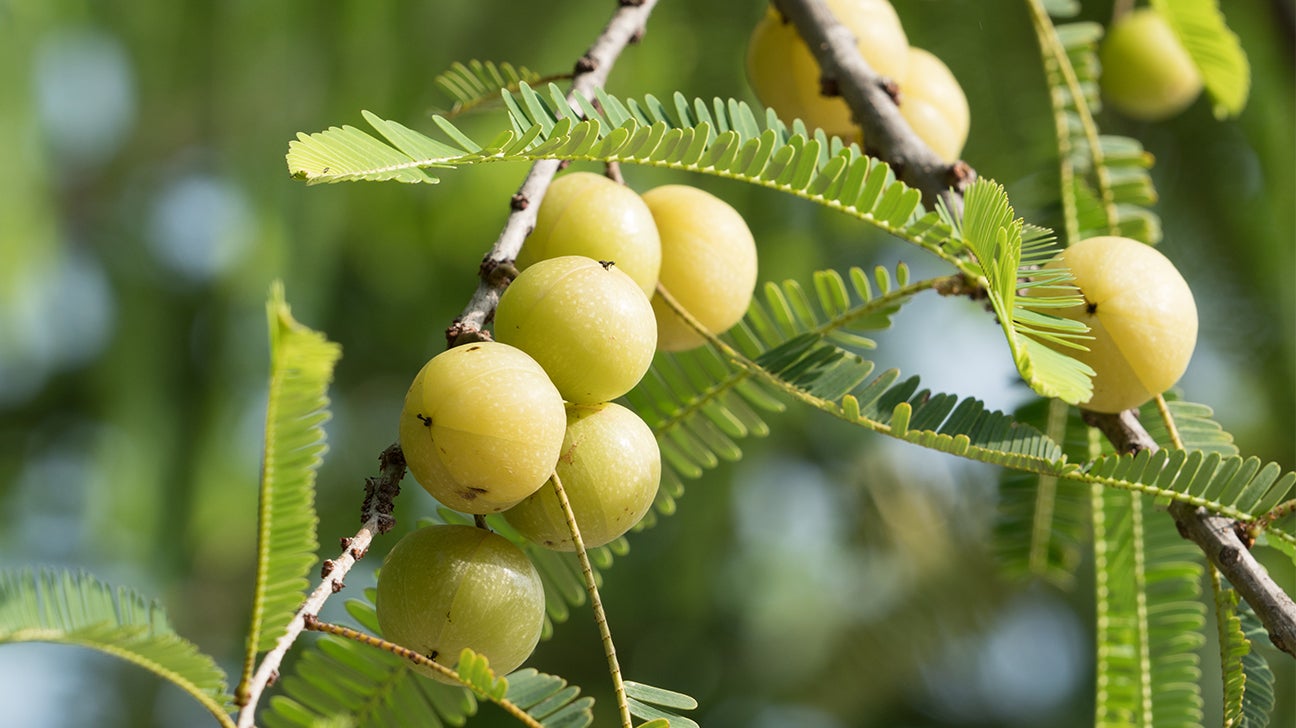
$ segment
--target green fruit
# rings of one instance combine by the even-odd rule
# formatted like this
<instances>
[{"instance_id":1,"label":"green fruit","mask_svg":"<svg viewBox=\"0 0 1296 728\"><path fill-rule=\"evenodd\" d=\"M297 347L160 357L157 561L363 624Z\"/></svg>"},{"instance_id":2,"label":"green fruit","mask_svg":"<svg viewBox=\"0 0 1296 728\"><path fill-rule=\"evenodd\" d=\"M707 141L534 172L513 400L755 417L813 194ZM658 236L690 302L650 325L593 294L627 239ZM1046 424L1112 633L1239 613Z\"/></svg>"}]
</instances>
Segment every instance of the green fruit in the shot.
<instances>
[{"instance_id":1,"label":"green fruit","mask_svg":"<svg viewBox=\"0 0 1296 728\"><path fill-rule=\"evenodd\" d=\"M959 83L947 66L938 57L923 49L910 47L908 75L901 87L900 111L915 133L944 161L952 163L958 160L967 138L970 124L970 115L967 100Z\"/></svg>"},{"instance_id":2,"label":"green fruit","mask_svg":"<svg viewBox=\"0 0 1296 728\"><path fill-rule=\"evenodd\" d=\"M580 255L596 260L612 261L638 284L647 296L652 296L657 281L661 260L659 237L650 212L634 191L601 175L585 172L576 172L557 177L547 190L539 211L537 222L517 259L518 269L524 269L541 260L568 255Z\"/></svg>"},{"instance_id":3,"label":"green fruit","mask_svg":"<svg viewBox=\"0 0 1296 728\"><path fill-rule=\"evenodd\" d=\"M1101 86L1105 99L1118 111L1133 118L1146 121L1164 120L1181 112L1195 100L1204 85L1200 73L1168 23L1154 9L1146 8L1127 13L1112 25L1101 47L1100 60L1102 65Z\"/></svg>"},{"instance_id":4,"label":"green fruit","mask_svg":"<svg viewBox=\"0 0 1296 728\"><path fill-rule=\"evenodd\" d=\"M638 285L617 267L580 256L563 256L537 262L519 274L502 295L496 311L494 328L496 339L525 351L542 366L565 399L577 403L599 403L621 396L638 383L650 365L658 339L651 304Z\"/></svg>"},{"instance_id":5,"label":"green fruit","mask_svg":"<svg viewBox=\"0 0 1296 728\"><path fill-rule=\"evenodd\" d=\"M657 493L661 474L660 452L652 430L633 412L613 402L588 406L569 406L567 430L556 471L562 483L587 548L601 546L618 538L639 522L650 507ZM555 550L574 551L575 547L566 518L552 483L548 483L531 496L506 512L504 516L523 536L535 543Z\"/></svg>"},{"instance_id":6,"label":"green fruit","mask_svg":"<svg viewBox=\"0 0 1296 728\"><path fill-rule=\"evenodd\" d=\"M1187 284L1171 262L1156 249L1132 239L1108 236L1091 238L1072 245L1045 267L1069 267L1086 304L1058 311L1058 315L1087 323L1093 337L1087 353L1065 350L1095 370L1093 398L1079 406L1097 412L1114 413L1139 406L1174 385L1186 369L1195 346L1198 322L1194 299Z\"/></svg>"},{"instance_id":7,"label":"green fruit","mask_svg":"<svg viewBox=\"0 0 1296 728\"><path fill-rule=\"evenodd\" d=\"M507 539L483 529L456 525L439 525L420 528L401 539L387 556L378 577L376 607L382 637L453 669L465 647L485 656L498 675L513 671L531 655L540 637L545 615L544 589L539 574L526 555ZM442 682L454 682L431 668L416 666L417 671Z\"/></svg>"},{"instance_id":8,"label":"green fruit","mask_svg":"<svg viewBox=\"0 0 1296 728\"><path fill-rule=\"evenodd\" d=\"M519 349L496 342L478 342L446 350L427 363L416 377L407 394L400 420L400 442L411 475L440 502L460 512L480 514L502 511L530 495L548 479L559 456L566 420L562 397L539 365Z\"/></svg>"},{"instance_id":9,"label":"green fruit","mask_svg":"<svg viewBox=\"0 0 1296 728\"><path fill-rule=\"evenodd\" d=\"M758 98L787 122L800 117L811 129L822 128L826 133L854 141L860 137L860 130L845 102L839 97L824 97L821 92L821 71L812 54L793 26L771 7L753 31L749 44L747 66L749 80ZM906 77L908 61L908 41L896 12L886 0L828 0L827 5L837 19L854 34L859 51L871 68L881 76L899 81Z\"/></svg>"},{"instance_id":10,"label":"green fruit","mask_svg":"<svg viewBox=\"0 0 1296 728\"><path fill-rule=\"evenodd\" d=\"M757 280L757 254L753 236L740 214L725 202L705 191L685 185L666 185L649 191L642 196L652 212L661 237L663 256L660 284L693 316L708 330L717 334L724 332L740 320L750 304ZM666 352L700 347L706 340L697 333L658 296L653 296L652 307L657 319L657 347Z\"/></svg>"}]
</instances>

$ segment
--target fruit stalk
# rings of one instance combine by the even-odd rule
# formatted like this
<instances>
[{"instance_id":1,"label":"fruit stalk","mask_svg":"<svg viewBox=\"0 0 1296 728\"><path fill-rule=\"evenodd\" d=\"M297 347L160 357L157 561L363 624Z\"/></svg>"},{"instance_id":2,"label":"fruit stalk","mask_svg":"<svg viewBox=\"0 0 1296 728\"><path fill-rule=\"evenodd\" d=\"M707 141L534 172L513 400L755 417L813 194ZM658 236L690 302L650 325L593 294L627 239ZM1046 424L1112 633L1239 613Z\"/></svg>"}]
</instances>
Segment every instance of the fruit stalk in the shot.
<instances>
[{"instance_id":1,"label":"fruit stalk","mask_svg":"<svg viewBox=\"0 0 1296 728\"><path fill-rule=\"evenodd\" d=\"M961 215L963 190L977 177L975 171L964 162L946 163L920 139L905 120L887 88L886 80L869 66L857 49L851 32L838 21L822 0L775 0L776 7L795 26L816 59L826 79L832 81L864 131L868 153L888 162L895 170L899 179L921 191L926 205L933 206L939 198L957 215Z\"/></svg>"},{"instance_id":2,"label":"fruit stalk","mask_svg":"<svg viewBox=\"0 0 1296 728\"><path fill-rule=\"evenodd\" d=\"M591 565L575 516L559 476L555 471L552 477L552 482L569 527L581 567L587 590L590 596L592 609L603 643L623 728L629 728L633 725L623 680L616 652Z\"/></svg>"}]
</instances>

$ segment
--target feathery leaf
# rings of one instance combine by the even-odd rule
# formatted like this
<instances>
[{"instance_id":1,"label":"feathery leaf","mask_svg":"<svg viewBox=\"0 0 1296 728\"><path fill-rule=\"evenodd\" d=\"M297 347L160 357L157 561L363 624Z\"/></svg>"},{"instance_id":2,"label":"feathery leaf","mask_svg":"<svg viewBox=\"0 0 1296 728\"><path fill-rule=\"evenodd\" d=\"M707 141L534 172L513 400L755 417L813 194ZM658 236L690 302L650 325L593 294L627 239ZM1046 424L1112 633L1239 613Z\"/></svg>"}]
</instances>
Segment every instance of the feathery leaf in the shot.
<instances>
[{"instance_id":1,"label":"feathery leaf","mask_svg":"<svg viewBox=\"0 0 1296 728\"><path fill-rule=\"evenodd\" d=\"M523 66L516 67L506 62L498 63L473 59L467 63L455 62L451 67L434 78L433 82L454 100L452 107L444 113L444 117L452 117L494 103L499 103L501 91L516 91L523 82L533 84L541 79L539 74Z\"/></svg>"},{"instance_id":2,"label":"feathery leaf","mask_svg":"<svg viewBox=\"0 0 1296 728\"><path fill-rule=\"evenodd\" d=\"M1213 101L1213 113L1217 119L1237 117L1247 104L1251 79L1248 59L1237 36L1229 29L1219 8L1218 0L1152 0L1151 5L1170 25L1200 73L1206 91Z\"/></svg>"},{"instance_id":3,"label":"feathery leaf","mask_svg":"<svg viewBox=\"0 0 1296 728\"><path fill-rule=\"evenodd\" d=\"M694 698L685 694L627 680L624 685L631 713L633 716L649 720L666 720L672 728L699 728L698 723L675 712L694 710L699 706Z\"/></svg>"},{"instance_id":4,"label":"feathery leaf","mask_svg":"<svg viewBox=\"0 0 1296 728\"><path fill-rule=\"evenodd\" d=\"M257 568L244 671L245 678L251 675L257 653L271 648L300 605L308 583L306 576L315 563L318 545L316 533L317 517L314 506L315 475L326 449L323 425L329 418L326 390L341 348L292 318L281 283L274 283L266 309L270 332L270 369L263 464L259 498Z\"/></svg>"},{"instance_id":5,"label":"feathery leaf","mask_svg":"<svg viewBox=\"0 0 1296 728\"><path fill-rule=\"evenodd\" d=\"M51 569L0 570L0 642L43 642L87 647L129 661L173 683L193 697L225 727L235 725L229 714L233 703L226 689L226 676L213 660L172 630L161 606L126 588L114 588L86 574Z\"/></svg>"}]
</instances>

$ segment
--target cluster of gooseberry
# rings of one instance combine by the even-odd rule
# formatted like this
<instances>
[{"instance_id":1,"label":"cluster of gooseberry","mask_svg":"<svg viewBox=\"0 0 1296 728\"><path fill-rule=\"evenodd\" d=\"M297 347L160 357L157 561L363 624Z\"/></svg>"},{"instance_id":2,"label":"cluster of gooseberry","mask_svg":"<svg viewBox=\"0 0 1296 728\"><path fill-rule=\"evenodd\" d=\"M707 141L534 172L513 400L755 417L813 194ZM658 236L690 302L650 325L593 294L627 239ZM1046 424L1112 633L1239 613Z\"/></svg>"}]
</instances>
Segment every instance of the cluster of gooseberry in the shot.
<instances>
[{"instance_id":1,"label":"cluster of gooseberry","mask_svg":"<svg viewBox=\"0 0 1296 728\"><path fill-rule=\"evenodd\" d=\"M516 264L521 270L500 298L494 317L494 340L471 343L441 352L423 367L408 390L400 422L400 441L411 475L442 504L467 514L499 513L526 539L550 549L573 551L576 545L554 481L561 483L586 548L604 545L623 535L643 517L657 494L661 471L660 453L652 430L632 411L611 401L634 388L650 366L655 350L683 350L705 341L655 293L659 284L709 330L725 331L745 313L756 283L756 252L751 234L738 212L708 192L681 185L658 187L641 196L601 175L574 172L554 180L540 209L537 224ZM498 672L510 672L526 659L537 644L544 622L544 592L537 571L525 554L507 539L482 528L442 525L425 527L406 536L389 554L380 573L376 605L383 636L451 668L465 646L487 657ZM424 669L425 674L443 680L440 672Z\"/></svg>"},{"instance_id":2,"label":"cluster of gooseberry","mask_svg":"<svg viewBox=\"0 0 1296 728\"><path fill-rule=\"evenodd\" d=\"M970 115L966 97L951 70L937 57L924 49L911 46L896 12L887 0L826 0L835 17L854 34L860 54L877 73L897 83L899 110L912 129L941 159L951 163L958 160L969 133ZM748 77L759 100L785 119L801 118L807 125L848 140L864 142L860 129L843 99L821 94L821 69L796 30L772 5L752 33L747 58Z\"/></svg>"}]
</instances>

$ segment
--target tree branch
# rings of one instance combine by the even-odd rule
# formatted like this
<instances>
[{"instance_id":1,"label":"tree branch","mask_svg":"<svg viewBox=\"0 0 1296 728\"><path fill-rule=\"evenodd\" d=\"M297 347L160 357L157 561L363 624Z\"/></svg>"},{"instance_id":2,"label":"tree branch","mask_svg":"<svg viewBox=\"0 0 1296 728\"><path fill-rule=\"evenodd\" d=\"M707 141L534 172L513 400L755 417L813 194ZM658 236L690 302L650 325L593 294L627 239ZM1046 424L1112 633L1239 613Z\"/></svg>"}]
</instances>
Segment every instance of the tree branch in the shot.
<instances>
[{"instance_id":1,"label":"tree branch","mask_svg":"<svg viewBox=\"0 0 1296 728\"><path fill-rule=\"evenodd\" d=\"M1182 536L1194 542L1252 608L1265 626L1274 645L1296 658L1296 603L1272 578L1252 554L1241 536L1241 530L1237 522L1183 502L1175 501L1169 507L1169 513L1174 518ZM1155 452L1160 448L1142 426L1133 410L1114 414L1102 414L1085 411L1083 417L1086 424L1098 428L1120 453L1134 453L1144 450Z\"/></svg>"},{"instance_id":2,"label":"tree branch","mask_svg":"<svg viewBox=\"0 0 1296 728\"><path fill-rule=\"evenodd\" d=\"M392 517L393 499L400 489L399 484L406 471L405 461L399 445L392 444L380 456L380 473L378 477L367 479L366 495L362 511L363 525L354 537L341 539L343 553L337 559L325 561L322 567L321 581L299 609L274 647L265 655L249 683L241 689L238 698L241 708L237 723L238 728L253 728L258 703L263 691L277 680L279 668L288 651L306 627L307 620L315 618L326 601L345 586L343 580L357 561L366 554L374 536L388 531L396 523Z\"/></svg>"},{"instance_id":3,"label":"tree branch","mask_svg":"<svg viewBox=\"0 0 1296 728\"><path fill-rule=\"evenodd\" d=\"M833 16L823 0L774 0L774 4L805 40L821 69L825 88L835 88L852 111L855 119L863 129L866 152L890 163L900 180L922 192L925 204L932 207L939 197L957 214L961 214L963 190L977 177L975 171L964 162L946 163L922 141L903 118L893 97L894 83L875 72L859 53L853 34Z\"/></svg>"},{"instance_id":4,"label":"tree branch","mask_svg":"<svg viewBox=\"0 0 1296 728\"><path fill-rule=\"evenodd\" d=\"M380 456L380 476L368 479L362 511L363 526L353 537L341 539L343 552L337 559L324 561L320 583L304 602L272 650L267 653L249 682L239 689L239 728L252 728L260 696L277 678L282 661L309 621L315 618L326 601L344 587L343 580L357 561L365 555L375 535L386 533L396 524L391 512L407 467L399 444L392 444ZM511 266L526 236L534 229L538 207L561 162L546 160L535 163L511 203L512 210L499 237L482 261L479 285L466 308L446 332L448 346L490 337L482 328L491 318L500 295L517 271ZM592 45L576 63L569 101L577 94L593 100L594 89L603 85L620 53L628 45L639 40L645 32L645 24L658 0L619 0L616 12Z\"/></svg>"},{"instance_id":5,"label":"tree branch","mask_svg":"<svg viewBox=\"0 0 1296 728\"><path fill-rule=\"evenodd\" d=\"M498 300L516 272L512 265L526 237L534 229L539 208L548 187L561 165L558 160L542 160L533 164L517 193L510 199L511 211L499 236L481 264L479 284L469 303L446 332L447 343L450 347L476 340L489 340L490 336L483 328L492 319ZM586 53L576 62L572 86L567 98L571 102L579 95L592 102L595 89L604 84L613 65L626 46L641 39L645 31L645 24L658 0L620 0L620 5L603 31Z\"/></svg>"},{"instance_id":6,"label":"tree branch","mask_svg":"<svg viewBox=\"0 0 1296 728\"><path fill-rule=\"evenodd\" d=\"M945 164L920 140L904 120L886 88L886 82L861 58L851 33L835 19L823 0L772 0L787 19L794 24L818 62L828 87L836 87L863 128L868 152L893 165L899 178L922 191L928 205L941 196L955 211L961 211L962 191L977 175L966 163ZM1194 541L1260 617L1276 647L1296 658L1296 605L1251 554L1238 535L1236 522L1177 501L1169 509L1184 537ZM1084 412L1085 422L1101 430L1120 453L1159 449L1131 410L1113 415Z\"/></svg>"}]
</instances>

